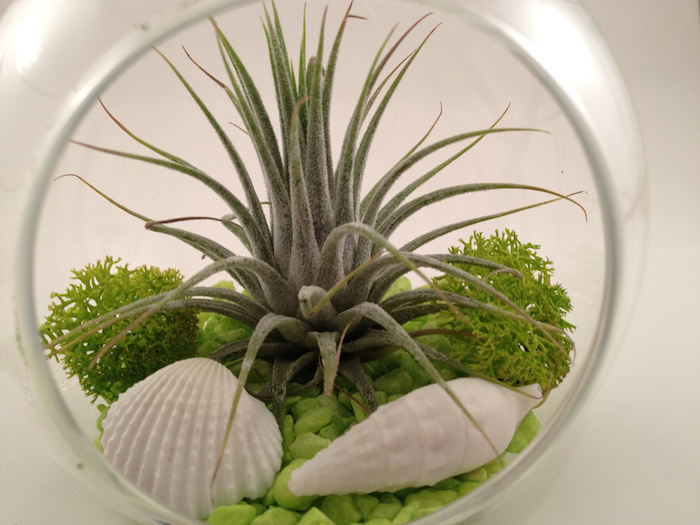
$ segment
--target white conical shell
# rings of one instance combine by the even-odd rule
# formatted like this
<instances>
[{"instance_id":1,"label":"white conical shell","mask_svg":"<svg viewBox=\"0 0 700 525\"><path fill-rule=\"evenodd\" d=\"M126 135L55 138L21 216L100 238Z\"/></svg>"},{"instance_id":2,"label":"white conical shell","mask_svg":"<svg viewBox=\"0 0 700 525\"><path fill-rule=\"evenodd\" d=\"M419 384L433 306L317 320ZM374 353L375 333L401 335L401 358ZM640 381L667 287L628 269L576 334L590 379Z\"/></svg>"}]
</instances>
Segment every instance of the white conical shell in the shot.
<instances>
[{"instance_id":1,"label":"white conical shell","mask_svg":"<svg viewBox=\"0 0 700 525\"><path fill-rule=\"evenodd\" d=\"M221 465L212 486L212 478L223 441L237 382L236 377L224 366L210 359L191 358L168 365L127 390L112 404L104 421L102 443L107 460L121 473L140 489L159 501L189 517L206 518L216 506L235 503L246 497L255 498L263 495L272 484L275 474L280 470L282 453L282 436L273 415L262 402L244 392L240 399Z\"/></svg>"},{"instance_id":2,"label":"white conical shell","mask_svg":"<svg viewBox=\"0 0 700 525\"><path fill-rule=\"evenodd\" d=\"M494 459L506 449L524 416L541 401L541 389L538 383L519 388L525 395L478 378L461 378L447 382L489 439L491 444L448 395L442 387L436 384L425 386L379 408L364 421L356 425L292 473L288 486L292 493L299 496L394 491L402 488L432 485L441 480L476 469Z\"/></svg>"}]
</instances>

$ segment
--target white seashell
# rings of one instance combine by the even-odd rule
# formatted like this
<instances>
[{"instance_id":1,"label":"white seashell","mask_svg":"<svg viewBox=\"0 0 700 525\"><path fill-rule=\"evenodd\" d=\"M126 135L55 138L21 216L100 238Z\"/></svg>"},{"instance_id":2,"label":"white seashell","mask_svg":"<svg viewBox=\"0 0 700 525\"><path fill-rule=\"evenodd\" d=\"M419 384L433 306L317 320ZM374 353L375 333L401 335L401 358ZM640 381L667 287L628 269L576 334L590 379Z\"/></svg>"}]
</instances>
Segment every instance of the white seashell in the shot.
<instances>
[{"instance_id":1,"label":"white seashell","mask_svg":"<svg viewBox=\"0 0 700 525\"><path fill-rule=\"evenodd\" d=\"M292 473L287 487L296 496L360 493L379 491L393 491L408 487L428 486L450 477L476 469L494 459L506 449L524 416L541 401L542 390L538 384L521 387L522 394L478 378L459 378L447 383L490 439L497 454L484 436L440 386L436 384L425 386L379 408L364 421L356 425Z\"/></svg>"},{"instance_id":2,"label":"white seashell","mask_svg":"<svg viewBox=\"0 0 700 525\"><path fill-rule=\"evenodd\" d=\"M255 498L263 495L272 484L274 476L280 470L282 454L282 437L274 417L264 404L244 391L240 399L221 465L212 487L212 478L223 441L235 390L238 383L236 377L224 366L210 359L191 358L168 365L127 390L112 404L104 421L102 443L106 458L115 468L140 489L159 501L189 517L206 518L216 506L236 503L245 497Z\"/></svg>"}]
</instances>

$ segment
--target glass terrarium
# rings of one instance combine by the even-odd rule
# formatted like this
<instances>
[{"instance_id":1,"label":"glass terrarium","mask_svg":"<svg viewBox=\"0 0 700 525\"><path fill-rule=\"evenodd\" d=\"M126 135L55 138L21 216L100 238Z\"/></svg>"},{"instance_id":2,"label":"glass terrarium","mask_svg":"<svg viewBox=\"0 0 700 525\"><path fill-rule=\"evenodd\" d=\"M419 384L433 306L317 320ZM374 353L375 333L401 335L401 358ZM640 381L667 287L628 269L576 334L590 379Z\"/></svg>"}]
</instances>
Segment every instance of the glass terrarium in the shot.
<instances>
[{"instance_id":1,"label":"glass terrarium","mask_svg":"<svg viewBox=\"0 0 700 525\"><path fill-rule=\"evenodd\" d=\"M644 167L635 118L617 70L586 11L574 1L405 1L349 3L293 0L275 4L244 1L126 2L108 6L63 2L59 13L45 1L27 2L10 11L3 27L7 49L0 80L3 135L0 145L3 228L3 318L16 320L2 330L18 336L3 343L19 378L49 415L68 464L80 463L82 476L123 513L146 523L194 523L242 501L229 523L269 523L275 507L287 519L333 519L336 523L399 519L430 523L461 523L498 497L539 459L582 403L620 339L634 296L644 238ZM134 477L131 463L108 450L105 438L127 393L183 357L216 361L239 378L221 404L224 438L202 447L214 467L199 482L214 503L192 513L172 500L189 498L188 489L172 488L170 498ZM282 449L265 488L234 497L210 495L227 460L227 440L235 440L244 396L250 396L274 421ZM509 443L525 414L505 437L491 433L491 419L452 391L463 375L532 402L538 427L522 450ZM341 450L359 470L331 462L321 483L340 487L291 504L276 492L283 469L295 462L309 464L325 450ZM78 317L89 330L63 340L58 314L76 308L76 291L99 286L98 265L106 276L143 270L153 291L115 300L124 290L101 289L102 299L87 298ZM204 379L180 398L161 383L149 391L155 400L135 421L153 421L143 434L175 435L186 425L169 413L209 387ZM381 423L365 442L391 440L378 429L397 428L398 440L363 458L398 476L376 486L351 445L331 446L380 417L396 417L396 424ZM436 479L414 464L430 456L457 463L479 439L491 457ZM451 441L438 452L438 415L454 410L474 427L471 437ZM195 332L187 336L168 327L151 342L144 323L165 312L186 312ZM117 366L136 369L113 381L99 365L130 335L146 341ZM192 438L173 438L172 449L139 436L131 446L144 457L195 446ZM444 397L433 410L412 399L410 392L433 383ZM82 358L80 373L66 364L74 349L103 334L99 349ZM538 376L520 365L545 346L564 359L543 362ZM330 415L318 428L304 427L302 405ZM237 459L226 472L243 484L258 472L255 462L245 474ZM302 433L319 449L290 448ZM233 448L258 451L266 437ZM190 352L169 356L191 336ZM407 416L389 416L388 407L403 406ZM399 446L412 434L423 436L405 450ZM197 470L197 462L184 461L182 470ZM175 468L160 471L163 478L176 477ZM547 304L555 316L537 317ZM107 386L87 388L93 377ZM477 384L475 398L488 398ZM523 394L527 382L539 385Z\"/></svg>"}]
</instances>

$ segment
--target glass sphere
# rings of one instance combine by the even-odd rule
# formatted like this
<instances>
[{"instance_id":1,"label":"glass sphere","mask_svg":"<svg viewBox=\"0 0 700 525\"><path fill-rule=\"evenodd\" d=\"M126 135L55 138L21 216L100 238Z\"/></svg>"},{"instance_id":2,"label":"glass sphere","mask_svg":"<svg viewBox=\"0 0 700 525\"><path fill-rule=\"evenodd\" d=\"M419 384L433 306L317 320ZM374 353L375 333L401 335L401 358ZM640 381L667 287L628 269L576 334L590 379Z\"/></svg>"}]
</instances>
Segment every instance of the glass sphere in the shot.
<instances>
[{"instance_id":1,"label":"glass sphere","mask_svg":"<svg viewBox=\"0 0 700 525\"><path fill-rule=\"evenodd\" d=\"M226 154L200 110L153 47L173 61L222 122L236 118L226 95L197 65L225 79L209 15L225 31L259 83L262 96L274 100L259 2L228 0L186 2L132 0L116 3L34 0L12 5L0 29L5 53L0 72L0 187L3 241L1 260L3 354L17 382L49 415L63 461L85 466L96 490L127 516L149 523L192 523L148 497L115 472L94 446L96 409L81 393L78 384L49 359L37 332L53 291L64 289L71 270L111 254L134 266L142 264L179 268L186 276L204 267L200 255L177 241L144 231L141 222L96 194L77 179L57 176L76 174L128 209L157 219L193 215L222 216L207 191L194 182L149 165L79 147L73 140L115 149L143 152L105 113L99 101L131 131L215 174L237 191ZM436 186L473 182L507 182L543 186L573 197L587 212L565 200L484 223L484 231L514 229L522 240L541 245L542 253L554 262L555 276L572 297L577 351L570 374L537 413L543 428L529 447L482 487L422 519L420 523L460 523L489 504L532 467L580 407L619 344L635 300L646 233L646 184L643 154L636 119L619 72L589 15L578 2L559 0L394 0L358 3L352 11L366 20L351 19L341 51L331 114L333 152L339 152L343 131L375 52L395 23L403 30L425 13L432 13L407 40L401 59L419 46L426 33L437 26L391 102L368 161L372 173L384 173L422 138L440 115L429 140L491 126L503 114L501 126L546 131L493 134L436 178ZM465 213L476 216L532 205L542 196L501 189L476 197L447 201L407 222L391 239L399 246L418 231ZM302 1L277 4L290 50L300 40ZM308 48L312 49L324 3L313 0L306 4ZM227 131L253 166L257 158L235 121ZM427 254L466 239L471 230L463 230L424 246ZM328 1L328 27L332 33L347 6ZM216 237L221 226L206 224L201 230ZM262 179L253 180L261 192L265 191Z\"/></svg>"}]
</instances>

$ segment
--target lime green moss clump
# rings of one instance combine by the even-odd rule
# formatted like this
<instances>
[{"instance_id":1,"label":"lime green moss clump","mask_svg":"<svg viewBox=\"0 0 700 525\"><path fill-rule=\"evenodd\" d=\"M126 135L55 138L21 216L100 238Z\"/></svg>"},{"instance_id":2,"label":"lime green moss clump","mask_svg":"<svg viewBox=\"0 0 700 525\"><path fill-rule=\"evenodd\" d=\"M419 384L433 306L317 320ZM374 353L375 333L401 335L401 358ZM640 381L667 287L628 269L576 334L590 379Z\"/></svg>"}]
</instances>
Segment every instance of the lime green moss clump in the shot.
<instances>
[{"instance_id":1,"label":"lime green moss clump","mask_svg":"<svg viewBox=\"0 0 700 525\"><path fill-rule=\"evenodd\" d=\"M475 232L467 242L462 241L462 247L452 247L451 253L487 259L517 271L520 275L507 271L493 271L484 267L458 264L459 268L478 276L508 297L538 322L555 327L550 333L559 346L546 337L533 325L479 308L467 309L465 314L469 321L468 326L451 311L445 311L423 320L422 328L431 327L461 331L471 334L457 337L431 336L422 340L474 370L512 385L518 386L537 382L545 389L556 387L570 370L570 354L574 345L565 333L573 331L574 326L563 319L573 306L562 285L552 282L553 269L551 261L538 255L539 246L520 242L515 232L506 229L503 233L495 232L490 238ZM452 276L441 276L434 281L443 290L466 296L484 303L495 304L508 309L490 294Z\"/></svg>"},{"instance_id":2,"label":"lime green moss clump","mask_svg":"<svg viewBox=\"0 0 700 525\"><path fill-rule=\"evenodd\" d=\"M124 319L80 339L86 331L77 333L64 342L53 352L69 375L77 377L83 390L95 400L99 396L109 403L113 402L122 391L168 364L195 355L197 348L198 321L196 312L188 310L161 310L136 327L92 366L95 358L106 344L125 329L133 319ZM103 260L79 270L73 270L73 282L64 293L52 293L52 303L49 307L50 312L40 330L46 344L97 317L136 300L173 289L183 281L178 270L143 266L133 269L118 265L120 260L108 256Z\"/></svg>"}]
</instances>

